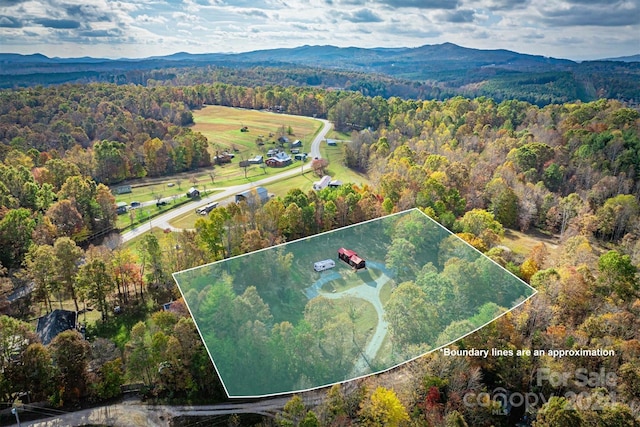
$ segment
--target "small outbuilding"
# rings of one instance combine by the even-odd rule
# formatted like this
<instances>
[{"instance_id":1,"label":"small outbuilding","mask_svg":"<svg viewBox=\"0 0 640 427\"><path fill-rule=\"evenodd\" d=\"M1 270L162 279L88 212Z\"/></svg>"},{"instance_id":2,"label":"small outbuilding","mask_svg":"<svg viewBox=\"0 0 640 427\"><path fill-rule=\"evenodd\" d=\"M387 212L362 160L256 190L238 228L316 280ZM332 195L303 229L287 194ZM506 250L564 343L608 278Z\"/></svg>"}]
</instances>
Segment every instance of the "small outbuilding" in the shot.
<instances>
[{"instance_id":1,"label":"small outbuilding","mask_svg":"<svg viewBox=\"0 0 640 427\"><path fill-rule=\"evenodd\" d=\"M299 140L295 140L295 141L291 143L291 148L298 148L302 147L302 142Z\"/></svg>"},{"instance_id":2,"label":"small outbuilding","mask_svg":"<svg viewBox=\"0 0 640 427\"><path fill-rule=\"evenodd\" d=\"M253 204L257 201L264 203L269 200L269 195L267 189L263 187L256 187L255 189L247 190L241 193L235 194L235 202L238 203L245 201L249 204Z\"/></svg>"},{"instance_id":3,"label":"small outbuilding","mask_svg":"<svg viewBox=\"0 0 640 427\"><path fill-rule=\"evenodd\" d=\"M187 191L186 196L189 198L199 198L200 196L200 192L194 187L192 187Z\"/></svg>"},{"instance_id":4,"label":"small outbuilding","mask_svg":"<svg viewBox=\"0 0 640 427\"><path fill-rule=\"evenodd\" d=\"M348 264L353 268L357 270L359 269L366 268L366 261L359 257L357 253L351 250L343 248L338 249L338 258Z\"/></svg>"}]
</instances>

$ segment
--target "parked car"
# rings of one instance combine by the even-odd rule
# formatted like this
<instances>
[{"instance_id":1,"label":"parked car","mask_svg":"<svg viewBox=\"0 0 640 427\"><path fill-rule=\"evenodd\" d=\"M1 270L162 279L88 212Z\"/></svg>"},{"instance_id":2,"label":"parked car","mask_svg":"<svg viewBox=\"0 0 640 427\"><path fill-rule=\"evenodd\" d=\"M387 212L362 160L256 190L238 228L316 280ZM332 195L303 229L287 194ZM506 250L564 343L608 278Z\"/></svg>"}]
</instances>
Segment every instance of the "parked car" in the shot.
<instances>
[{"instance_id":1,"label":"parked car","mask_svg":"<svg viewBox=\"0 0 640 427\"><path fill-rule=\"evenodd\" d=\"M133 209L134 209L138 208L142 206L140 202L136 201L132 201L130 204L130 208Z\"/></svg>"},{"instance_id":2,"label":"parked car","mask_svg":"<svg viewBox=\"0 0 640 427\"><path fill-rule=\"evenodd\" d=\"M168 202L164 200L159 200L161 201L156 202L156 206L159 207L164 206L168 204Z\"/></svg>"}]
</instances>

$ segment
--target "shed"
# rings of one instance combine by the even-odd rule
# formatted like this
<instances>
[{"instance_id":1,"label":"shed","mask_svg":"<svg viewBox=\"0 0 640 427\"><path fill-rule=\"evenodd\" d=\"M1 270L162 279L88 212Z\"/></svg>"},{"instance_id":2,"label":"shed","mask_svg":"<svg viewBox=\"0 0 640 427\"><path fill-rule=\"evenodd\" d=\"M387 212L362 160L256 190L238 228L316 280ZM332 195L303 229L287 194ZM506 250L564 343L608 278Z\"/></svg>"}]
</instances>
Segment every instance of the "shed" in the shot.
<instances>
[{"instance_id":1,"label":"shed","mask_svg":"<svg viewBox=\"0 0 640 427\"><path fill-rule=\"evenodd\" d=\"M302 147L302 142L299 140L295 140L295 141L291 143L291 148L298 148Z\"/></svg>"},{"instance_id":2,"label":"shed","mask_svg":"<svg viewBox=\"0 0 640 427\"><path fill-rule=\"evenodd\" d=\"M337 141L334 139L326 139L327 145L330 146L337 146Z\"/></svg>"},{"instance_id":3,"label":"shed","mask_svg":"<svg viewBox=\"0 0 640 427\"><path fill-rule=\"evenodd\" d=\"M269 195L267 189L263 187L256 187L255 189L247 190L243 192L239 193L235 195L235 202L238 203L244 201L250 204L254 203L256 201L256 197L262 204L269 200Z\"/></svg>"},{"instance_id":4,"label":"shed","mask_svg":"<svg viewBox=\"0 0 640 427\"><path fill-rule=\"evenodd\" d=\"M77 312L65 310L57 309L46 315L38 318L36 332L42 344L47 345L59 334L64 331L76 329L77 325Z\"/></svg>"},{"instance_id":5,"label":"shed","mask_svg":"<svg viewBox=\"0 0 640 427\"><path fill-rule=\"evenodd\" d=\"M285 143L289 143L289 139L285 136L282 136L278 138L278 140L279 142L284 144Z\"/></svg>"},{"instance_id":6,"label":"shed","mask_svg":"<svg viewBox=\"0 0 640 427\"><path fill-rule=\"evenodd\" d=\"M340 248L338 251L338 258L348 264L352 267L357 270L359 269L366 268L366 263L364 259L360 258L356 252L345 248Z\"/></svg>"},{"instance_id":7,"label":"shed","mask_svg":"<svg viewBox=\"0 0 640 427\"><path fill-rule=\"evenodd\" d=\"M200 192L195 187L191 187L186 193L187 197L192 198L196 198L200 197Z\"/></svg>"}]
</instances>

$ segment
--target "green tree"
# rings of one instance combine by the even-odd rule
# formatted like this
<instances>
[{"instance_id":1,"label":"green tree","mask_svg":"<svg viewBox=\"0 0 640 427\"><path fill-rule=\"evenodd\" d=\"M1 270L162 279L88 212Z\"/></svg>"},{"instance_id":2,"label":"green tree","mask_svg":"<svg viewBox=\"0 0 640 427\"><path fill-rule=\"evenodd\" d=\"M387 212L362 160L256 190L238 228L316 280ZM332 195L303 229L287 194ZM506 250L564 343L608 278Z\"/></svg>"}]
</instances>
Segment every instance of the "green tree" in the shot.
<instances>
[{"instance_id":1,"label":"green tree","mask_svg":"<svg viewBox=\"0 0 640 427\"><path fill-rule=\"evenodd\" d=\"M14 390L18 385L15 380L19 374L18 367L14 362L16 356L21 357L30 344L39 342L37 337L33 331L33 327L27 323L5 315L0 315L0 398L3 401L10 401L12 393L21 390Z\"/></svg>"},{"instance_id":2,"label":"green tree","mask_svg":"<svg viewBox=\"0 0 640 427\"><path fill-rule=\"evenodd\" d=\"M70 295L74 302L75 310L79 311L76 281L76 276L80 262L84 254L82 248L78 247L74 241L67 237L61 237L56 240L53 247L54 254L56 262L56 276L62 288Z\"/></svg>"},{"instance_id":3,"label":"green tree","mask_svg":"<svg viewBox=\"0 0 640 427\"><path fill-rule=\"evenodd\" d=\"M599 273L598 280L598 284L602 292L606 294L613 291L621 298L626 301L630 301L636 296L640 286L637 275L638 270L632 263L629 255L623 255L614 250L611 250L601 256L598 261L598 269Z\"/></svg>"},{"instance_id":4,"label":"green tree","mask_svg":"<svg viewBox=\"0 0 640 427\"><path fill-rule=\"evenodd\" d=\"M50 344L50 349L53 361L56 367L58 380L56 384L65 403L76 403L87 394L87 369L90 350L88 342L76 331L69 330L61 333L54 338Z\"/></svg>"},{"instance_id":5,"label":"green tree","mask_svg":"<svg viewBox=\"0 0 640 427\"><path fill-rule=\"evenodd\" d=\"M447 414L445 421L445 427L468 427L468 425L465 420L463 416L460 412L459 412L455 410Z\"/></svg>"},{"instance_id":6,"label":"green tree","mask_svg":"<svg viewBox=\"0 0 640 427\"><path fill-rule=\"evenodd\" d=\"M92 385L97 396L101 399L109 399L121 395L121 386L124 381L124 374L122 370L122 364L123 366L122 359L118 358L114 360L105 362L100 368L98 376L98 381Z\"/></svg>"},{"instance_id":7,"label":"green tree","mask_svg":"<svg viewBox=\"0 0 640 427\"><path fill-rule=\"evenodd\" d=\"M299 395L294 395L285 405L282 412L276 416L276 425L284 427L296 427L301 426L307 414L307 410L302 399Z\"/></svg>"},{"instance_id":8,"label":"green tree","mask_svg":"<svg viewBox=\"0 0 640 427\"><path fill-rule=\"evenodd\" d=\"M608 199L602 207L596 213L599 223L599 230L604 236L608 236L612 240L616 240L622 237L633 225L637 220L640 210L640 205L633 195L622 195L622 194Z\"/></svg>"},{"instance_id":9,"label":"green tree","mask_svg":"<svg viewBox=\"0 0 640 427\"><path fill-rule=\"evenodd\" d=\"M418 344L429 342L434 338L434 334L437 329L438 323L437 318L433 310L433 306L429 302L425 293L420 287L411 282L406 282L401 284L393 291L389 300L385 308L385 315L390 327L394 343L398 345L401 349L410 344Z\"/></svg>"},{"instance_id":10,"label":"green tree","mask_svg":"<svg viewBox=\"0 0 640 427\"><path fill-rule=\"evenodd\" d=\"M47 399L51 393L53 387L54 371L50 352L46 347L39 343L31 343L20 356L20 366L22 371L20 377L20 390L29 391L32 401L42 401Z\"/></svg>"},{"instance_id":11,"label":"green tree","mask_svg":"<svg viewBox=\"0 0 640 427\"><path fill-rule=\"evenodd\" d=\"M109 309L107 302L107 298L113 291L115 287L115 281L107 264L104 260L97 258L89 260L79 268L76 278L79 293L97 307L101 312L103 322L107 320Z\"/></svg>"},{"instance_id":12,"label":"green tree","mask_svg":"<svg viewBox=\"0 0 640 427\"><path fill-rule=\"evenodd\" d=\"M58 283L56 280L56 260L53 247L49 245L32 245L25 258L26 275L34 282L35 286L34 295L36 299L42 302L49 311L52 311L51 294L58 290Z\"/></svg>"},{"instance_id":13,"label":"green tree","mask_svg":"<svg viewBox=\"0 0 640 427\"><path fill-rule=\"evenodd\" d=\"M399 281L405 281L415 276L416 270L416 261L415 263L416 248L411 242L404 238L398 237L393 240L387 252L385 260L387 267L396 272Z\"/></svg>"},{"instance_id":14,"label":"green tree","mask_svg":"<svg viewBox=\"0 0 640 427\"><path fill-rule=\"evenodd\" d=\"M9 210L0 221L0 263L7 267L16 267L20 264L32 241L32 234L36 226L36 222L29 210L24 208L15 209Z\"/></svg>"},{"instance_id":15,"label":"green tree","mask_svg":"<svg viewBox=\"0 0 640 427\"><path fill-rule=\"evenodd\" d=\"M538 412L536 420L533 425L535 427L579 427L583 425L580 413L571 407L571 403L564 398L564 397L552 396L549 400Z\"/></svg>"}]
</instances>

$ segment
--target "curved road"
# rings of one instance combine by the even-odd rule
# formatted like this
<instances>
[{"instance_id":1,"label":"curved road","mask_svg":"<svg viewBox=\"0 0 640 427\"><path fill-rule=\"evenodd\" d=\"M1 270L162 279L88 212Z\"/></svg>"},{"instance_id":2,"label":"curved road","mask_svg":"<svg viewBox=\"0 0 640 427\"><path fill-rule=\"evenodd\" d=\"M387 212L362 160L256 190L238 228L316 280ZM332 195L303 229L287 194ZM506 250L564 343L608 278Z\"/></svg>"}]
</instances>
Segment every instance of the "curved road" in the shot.
<instances>
[{"instance_id":1,"label":"curved road","mask_svg":"<svg viewBox=\"0 0 640 427\"><path fill-rule=\"evenodd\" d=\"M214 189L223 191L202 199L196 204L192 203L188 203L178 208L172 210L151 220L151 225L148 223L143 224L127 232L122 234L122 241L126 242L137 237L150 230L151 226L178 231L180 230L170 225L169 222L175 218L186 213L192 212L196 208L212 202L224 200L234 195L258 186L262 186L282 179L300 174L301 170L294 168L276 175L270 176L261 180L250 183ZM310 158L320 158L320 144L333 125L328 120L320 119L315 119L323 122L323 127L311 143ZM311 161L302 168L303 172L311 169Z\"/></svg>"},{"instance_id":2,"label":"curved road","mask_svg":"<svg viewBox=\"0 0 640 427\"><path fill-rule=\"evenodd\" d=\"M381 289L390 279L386 274L382 273L382 275L375 280L376 286L375 288L367 284L363 284L338 293L331 293L321 292L320 295L329 299L339 299L346 296L350 296L364 300L372 304L377 313L378 321L375 332L368 344L363 354L357 360L351 373L353 378L365 375L371 372L369 361L373 361L382 345L388 331L389 324L384 318L384 310L380 296Z\"/></svg>"}]
</instances>

